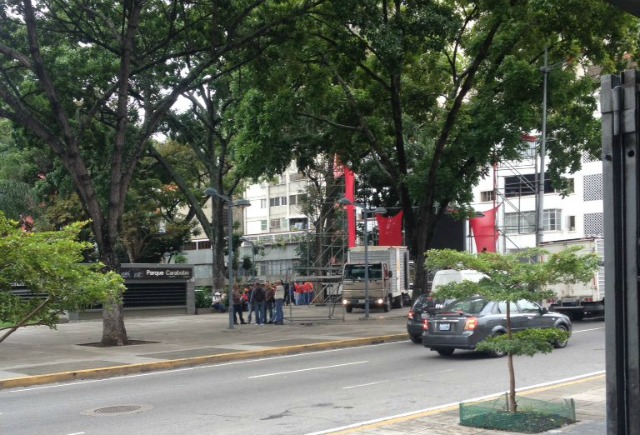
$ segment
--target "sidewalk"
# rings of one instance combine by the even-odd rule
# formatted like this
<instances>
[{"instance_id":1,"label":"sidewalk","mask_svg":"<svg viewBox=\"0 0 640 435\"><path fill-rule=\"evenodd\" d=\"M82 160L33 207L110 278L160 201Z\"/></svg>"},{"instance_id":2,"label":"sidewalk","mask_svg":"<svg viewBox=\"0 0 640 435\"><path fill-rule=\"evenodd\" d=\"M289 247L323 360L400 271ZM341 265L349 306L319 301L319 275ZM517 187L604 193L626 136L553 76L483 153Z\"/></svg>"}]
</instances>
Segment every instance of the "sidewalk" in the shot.
<instances>
[{"instance_id":1,"label":"sidewalk","mask_svg":"<svg viewBox=\"0 0 640 435\"><path fill-rule=\"evenodd\" d=\"M0 389L12 388L79 379L93 379L225 361L394 341L407 340L405 325L408 308L385 313L371 312L369 320L362 320L362 313L344 314L339 306L332 313L332 306L297 306L285 307L285 326L240 324L232 330L228 329L228 314L202 313L198 315L160 314L153 312L125 313L128 337L138 344L128 346L103 348L95 345L102 337L102 320L82 320L59 325L57 331L42 327L25 328L17 331L0 345ZM575 399L578 423L550 432L555 433L597 435L606 433L605 412L605 375L600 375L519 393L536 399L549 400ZM337 433L357 433L371 435L429 434L503 434L507 433L459 426L457 403L411 415L398 416L382 421L347 428Z\"/></svg>"}]
</instances>

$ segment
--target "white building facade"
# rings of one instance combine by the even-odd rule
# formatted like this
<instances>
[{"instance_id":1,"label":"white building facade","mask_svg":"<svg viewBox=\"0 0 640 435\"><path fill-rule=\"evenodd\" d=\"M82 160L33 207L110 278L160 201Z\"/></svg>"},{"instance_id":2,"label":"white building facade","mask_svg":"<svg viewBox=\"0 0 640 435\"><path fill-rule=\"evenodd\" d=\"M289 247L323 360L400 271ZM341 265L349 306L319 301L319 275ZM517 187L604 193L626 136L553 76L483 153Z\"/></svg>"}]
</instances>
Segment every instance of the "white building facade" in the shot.
<instances>
[{"instance_id":1,"label":"white building facade","mask_svg":"<svg viewBox=\"0 0 640 435\"><path fill-rule=\"evenodd\" d=\"M500 206L496 215L496 225L499 235L496 252L507 253L536 246L537 202L539 187L539 171L535 157L533 143L530 153L518 162L507 162L492 169L490 175L481 181L474 190L474 201L471 205L478 212L489 210L496 206ZM563 197L560 192L553 189L548 176L545 176L545 186L543 199L542 238L541 243L592 237L602 237L604 232L603 209L602 162L583 159L581 170L573 174L566 174L569 184L568 194ZM469 252L476 252L475 245L472 237L467 237Z\"/></svg>"}]
</instances>

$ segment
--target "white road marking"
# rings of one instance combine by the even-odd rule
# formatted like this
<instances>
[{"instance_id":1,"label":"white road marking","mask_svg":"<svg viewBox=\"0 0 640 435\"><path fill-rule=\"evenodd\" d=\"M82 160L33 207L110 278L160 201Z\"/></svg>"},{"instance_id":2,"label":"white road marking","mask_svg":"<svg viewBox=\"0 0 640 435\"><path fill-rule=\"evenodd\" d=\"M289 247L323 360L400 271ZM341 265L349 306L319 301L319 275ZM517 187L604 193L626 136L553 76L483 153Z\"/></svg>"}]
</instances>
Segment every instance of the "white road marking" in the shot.
<instances>
[{"instance_id":1,"label":"white road marking","mask_svg":"<svg viewBox=\"0 0 640 435\"><path fill-rule=\"evenodd\" d=\"M379 381L377 382L373 382L362 384L350 386L342 387L343 390L351 389L369 386L376 385L389 382L390 381Z\"/></svg>"},{"instance_id":2,"label":"white road marking","mask_svg":"<svg viewBox=\"0 0 640 435\"><path fill-rule=\"evenodd\" d=\"M93 380L79 380L67 383L53 384L17 389L7 391L10 393L16 393L72 386L79 386L90 383L107 382L112 382L125 379L129 379L137 377L154 376L159 376L175 372L196 370L242 364L248 364L267 360L291 358L296 358L323 353L340 352L347 351L355 348L340 348L336 349L330 349L318 351L313 351L297 354L273 356L244 360L232 361L223 363L215 364L202 365L190 367L162 370L162 371L144 373ZM399 344L406 345L403 340L398 342L393 342L377 344L376 346L398 345Z\"/></svg>"},{"instance_id":3,"label":"white road marking","mask_svg":"<svg viewBox=\"0 0 640 435\"><path fill-rule=\"evenodd\" d=\"M575 331L577 330L572 331L573 334L584 332L588 332L597 330L601 330L605 328L603 327L599 327L597 328L593 328L581 330Z\"/></svg>"},{"instance_id":4,"label":"white road marking","mask_svg":"<svg viewBox=\"0 0 640 435\"><path fill-rule=\"evenodd\" d=\"M311 371L328 369L353 365L361 364L365 364L370 361L357 361L359 362L354 362L335 365L315 367L289 371L271 373L253 376L248 377L248 379L253 379L267 377L283 375Z\"/></svg>"}]
</instances>

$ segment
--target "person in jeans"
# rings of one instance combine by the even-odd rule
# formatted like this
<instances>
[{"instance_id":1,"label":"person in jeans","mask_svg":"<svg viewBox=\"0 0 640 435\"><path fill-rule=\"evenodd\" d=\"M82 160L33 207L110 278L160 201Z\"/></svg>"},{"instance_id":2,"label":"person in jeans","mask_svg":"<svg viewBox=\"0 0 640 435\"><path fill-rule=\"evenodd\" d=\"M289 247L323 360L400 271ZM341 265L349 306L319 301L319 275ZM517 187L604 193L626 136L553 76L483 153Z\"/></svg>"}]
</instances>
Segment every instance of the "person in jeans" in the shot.
<instances>
[{"instance_id":1,"label":"person in jeans","mask_svg":"<svg viewBox=\"0 0 640 435\"><path fill-rule=\"evenodd\" d=\"M274 324L279 325L283 325L283 306L285 298L285 288L281 280L276 282L274 295L275 303L275 313Z\"/></svg>"},{"instance_id":2,"label":"person in jeans","mask_svg":"<svg viewBox=\"0 0 640 435\"><path fill-rule=\"evenodd\" d=\"M238 325L238 318L241 324L246 324L243 315L243 305L241 292L238 284L235 284L233 288L232 297L233 314L234 320L234 324Z\"/></svg>"},{"instance_id":3,"label":"person in jeans","mask_svg":"<svg viewBox=\"0 0 640 435\"><path fill-rule=\"evenodd\" d=\"M266 318L266 323L270 324L274 323L274 311L273 313L275 301L274 295L275 293L275 284L268 283L265 290L265 300Z\"/></svg>"},{"instance_id":4,"label":"person in jeans","mask_svg":"<svg viewBox=\"0 0 640 435\"><path fill-rule=\"evenodd\" d=\"M259 283L253 288L251 295L251 305L255 312L256 320L255 325L265 325L265 302L266 298L264 285Z\"/></svg>"},{"instance_id":5,"label":"person in jeans","mask_svg":"<svg viewBox=\"0 0 640 435\"><path fill-rule=\"evenodd\" d=\"M253 290L257 284L256 284L252 287L247 289L246 293L245 293L244 297L246 301L248 314L248 324L252 323L252 317L253 309L251 301Z\"/></svg>"}]
</instances>

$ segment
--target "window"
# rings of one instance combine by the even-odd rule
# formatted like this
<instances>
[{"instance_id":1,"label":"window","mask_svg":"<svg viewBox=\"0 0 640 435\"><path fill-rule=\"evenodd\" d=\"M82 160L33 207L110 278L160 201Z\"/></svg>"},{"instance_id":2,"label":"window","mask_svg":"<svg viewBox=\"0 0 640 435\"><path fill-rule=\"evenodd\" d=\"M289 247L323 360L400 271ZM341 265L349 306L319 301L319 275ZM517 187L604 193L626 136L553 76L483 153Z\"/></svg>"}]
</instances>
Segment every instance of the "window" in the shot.
<instances>
[{"instance_id":1,"label":"window","mask_svg":"<svg viewBox=\"0 0 640 435\"><path fill-rule=\"evenodd\" d=\"M493 201L495 197L494 192L495 191L485 191L481 192L481 202L489 202Z\"/></svg>"},{"instance_id":2,"label":"window","mask_svg":"<svg viewBox=\"0 0 640 435\"><path fill-rule=\"evenodd\" d=\"M567 226L569 231L576 231L576 225L575 216L568 216L567 219Z\"/></svg>"},{"instance_id":3,"label":"window","mask_svg":"<svg viewBox=\"0 0 640 435\"><path fill-rule=\"evenodd\" d=\"M261 227L261 231L265 232L268 231L267 220L262 220L260 221Z\"/></svg>"},{"instance_id":4,"label":"window","mask_svg":"<svg viewBox=\"0 0 640 435\"><path fill-rule=\"evenodd\" d=\"M270 229L273 230L277 230L281 229L281 220L279 219L271 219L270 222Z\"/></svg>"},{"instance_id":5,"label":"window","mask_svg":"<svg viewBox=\"0 0 640 435\"><path fill-rule=\"evenodd\" d=\"M505 232L512 234L517 233L521 234L534 233L536 232L536 211L525 211L527 212L513 213L505 213L504 222ZM562 215L560 209L550 209L543 212L543 220L542 225L543 231L561 231Z\"/></svg>"},{"instance_id":6,"label":"window","mask_svg":"<svg viewBox=\"0 0 640 435\"><path fill-rule=\"evenodd\" d=\"M561 231L561 209L551 209L549 210L544 210L543 215L543 222L542 226L544 231Z\"/></svg>"},{"instance_id":7,"label":"window","mask_svg":"<svg viewBox=\"0 0 640 435\"><path fill-rule=\"evenodd\" d=\"M282 177L280 176L275 176L270 184L272 186L276 186L285 183L282 183Z\"/></svg>"},{"instance_id":8,"label":"window","mask_svg":"<svg viewBox=\"0 0 640 435\"><path fill-rule=\"evenodd\" d=\"M267 200L265 199L260 199L260 208L263 209L267 207Z\"/></svg>"},{"instance_id":9,"label":"window","mask_svg":"<svg viewBox=\"0 0 640 435\"><path fill-rule=\"evenodd\" d=\"M292 205L297 205L297 195L290 195L289 198L289 204Z\"/></svg>"},{"instance_id":10,"label":"window","mask_svg":"<svg viewBox=\"0 0 640 435\"><path fill-rule=\"evenodd\" d=\"M498 309L500 313L505 313L506 315L507 310L507 306L506 302L503 301L498 303ZM514 302L510 302L509 304L509 308L510 314L512 313L516 313L518 312L518 308L516 304Z\"/></svg>"},{"instance_id":11,"label":"window","mask_svg":"<svg viewBox=\"0 0 640 435\"><path fill-rule=\"evenodd\" d=\"M529 313L540 314L541 312L540 306L532 302L525 300L521 300L517 302L520 312L527 313Z\"/></svg>"},{"instance_id":12,"label":"window","mask_svg":"<svg viewBox=\"0 0 640 435\"><path fill-rule=\"evenodd\" d=\"M300 173L291 173L289 177L291 182L303 180L305 178L304 174Z\"/></svg>"},{"instance_id":13,"label":"window","mask_svg":"<svg viewBox=\"0 0 640 435\"><path fill-rule=\"evenodd\" d=\"M505 197L513 197L535 195L537 190L536 186L537 178L537 174L528 174L517 176L505 177ZM550 178L548 174L545 174L544 193L554 193Z\"/></svg>"},{"instance_id":14,"label":"window","mask_svg":"<svg viewBox=\"0 0 640 435\"><path fill-rule=\"evenodd\" d=\"M274 207L287 205L288 200L286 196L282 196L284 197L278 197L270 198L269 203L270 207Z\"/></svg>"},{"instance_id":15,"label":"window","mask_svg":"<svg viewBox=\"0 0 640 435\"><path fill-rule=\"evenodd\" d=\"M293 230L301 230L308 229L308 219L306 218L291 218L289 221L289 228Z\"/></svg>"},{"instance_id":16,"label":"window","mask_svg":"<svg viewBox=\"0 0 640 435\"><path fill-rule=\"evenodd\" d=\"M510 234L519 233L521 234L534 233L536 228L535 227L536 220L535 215L535 211L525 211L527 212L513 213L505 213L504 218L504 222L505 232Z\"/></svg>"},{"instance_id":17,"label":"window","mask_svg":"<svg viewBox=\"0 0 640 435\"><path fill-rule=\"evenodd\" d=\"M575 185L574 178L569 178L566 180L567 184L567 188L566 190L568 194L572 194L575 193Z\"/></svg>"}]
</instances>

